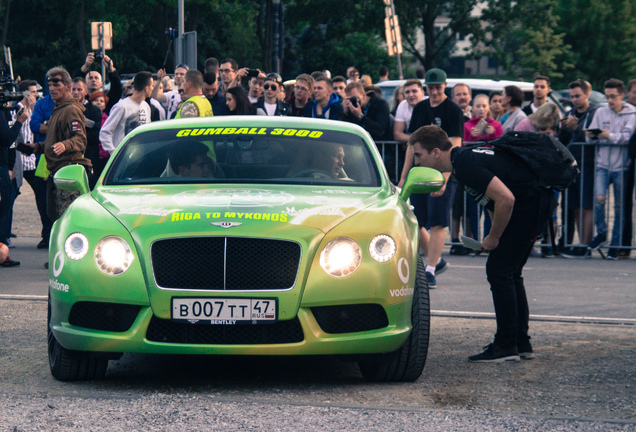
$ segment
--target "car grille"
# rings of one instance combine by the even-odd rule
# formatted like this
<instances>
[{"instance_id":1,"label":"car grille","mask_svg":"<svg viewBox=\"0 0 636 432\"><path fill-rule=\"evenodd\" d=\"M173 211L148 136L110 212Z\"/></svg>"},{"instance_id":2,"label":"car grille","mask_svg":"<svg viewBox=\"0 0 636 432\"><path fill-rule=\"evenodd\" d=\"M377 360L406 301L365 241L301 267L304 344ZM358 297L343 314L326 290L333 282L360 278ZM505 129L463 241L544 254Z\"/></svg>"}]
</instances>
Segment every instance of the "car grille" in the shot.
<instances>
[{"instance_id":1,"label":"car grille","mask_svg":"<svg viewBox=\"0 0 636 432\"><path fill-rule=\"evenodd\" d=\"M138 314L141 308L140 306L121 304L94 302L79 302L74 304L69 315L69 324L76 326L97 330L117 332L124 332L130 329Z\"/></svg>"},{"instance_id":2,"label":"car grille","mask_svg":"<svg viewBox=\"0 0 636 432\"><path fill-rule=\"evenodd\" d=\"M319 325L325 333L333 334L348 333L373 330L383 328L388 326L388 319L385 311L383 307L377 304L360 304L356 305L347 305L316 307L311 308L313 314Z\"/></svg>"},{"instance_id":3,"label":"car grille","mask_svg":"<svg viewBox=\"0 0 636 432\"><path fill-rule=\"evenodd\" d=\"M154 242L151 248L152 265L157 286L164 288L206 290L281 290L290 289L295 283L301 256L301 246L295 242L279 240L225 237L194 237L162 240Z\"/></svg>"},{"instance_id":4,"label":"car grille","mask_svg":"<svg viewBox=\"0 0 636 432\"><path fill-rule=\"evenodd\" d=\"M303 342L304 338L303 330L297 318L285 321L279 321L273 324L253 325L213 325L184 323L161 319L153 316L148 327L146 338L150 341L165 343L224 345L282 344Z\"/></svg>"}]
</instances>

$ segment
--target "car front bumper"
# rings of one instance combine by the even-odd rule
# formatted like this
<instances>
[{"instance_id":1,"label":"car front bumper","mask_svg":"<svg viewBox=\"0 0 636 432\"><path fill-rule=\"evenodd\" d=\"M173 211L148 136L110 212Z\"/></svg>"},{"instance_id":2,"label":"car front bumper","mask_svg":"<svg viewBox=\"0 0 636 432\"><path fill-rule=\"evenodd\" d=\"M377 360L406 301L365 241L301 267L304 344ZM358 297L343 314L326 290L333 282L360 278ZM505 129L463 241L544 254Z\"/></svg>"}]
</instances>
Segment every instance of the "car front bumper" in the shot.
<instances>
[{"instance_id":1,"label":"car front bumper","mask_svg":"<svg viewBox=\"0 0 636 432\"><path fill-rule=\"evenodd\" d=\"M122 352L170 354L247 355L349 355L393 352L398 349L405 341L411 329L410 310L410 301L382 307L388 320L387 326L371 330L336 333L326 333L320 325L311 308L301 307L293 320L279 321L275 324L219 325L180 323L155 317L151 308L146 306L141 307L132 324L126 331L110 331L91 329L69 324L68 319L72 304L53 299L52 305L51 328L56 338L63 347L72 350L98 352ZM302 330L300 340L296 337L292 342L276 342L276 337L261 343L258 334L265 332L276 332L275 326L289 326L294 319ZM206 337L197 340L197 335L206 335L211 332L236 335L229 343L207 343L210 339ZM160 333L174 335L157 337L157 331L149 331L152 322L165 322L170 333ZM249 334L245 343L240 343L242 334ZM183 338L178 334L185 332L195 335Z\"/></svg>"}]
</instances>

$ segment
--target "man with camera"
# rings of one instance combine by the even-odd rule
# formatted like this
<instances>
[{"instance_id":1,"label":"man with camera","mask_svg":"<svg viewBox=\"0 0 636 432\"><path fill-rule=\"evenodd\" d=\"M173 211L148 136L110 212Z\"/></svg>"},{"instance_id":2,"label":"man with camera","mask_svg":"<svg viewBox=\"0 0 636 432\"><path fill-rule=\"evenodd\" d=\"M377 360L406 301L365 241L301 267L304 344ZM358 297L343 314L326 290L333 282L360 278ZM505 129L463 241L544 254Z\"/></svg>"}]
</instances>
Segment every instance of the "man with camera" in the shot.
<instances>
[{"instance_id":1,"label":"man with camera","mask_svg":"<svg viewBox=\"0 0 636 432\"><path fill-rule=\"evenodd\" d=\"M346 86L345 91L346 97L343 102L343 113L342 120L358 124L369 132L374 141L392 140L392 132L390 122L390 111L388 103L383 99L377 96L375 92L371 91L367 94L363 86L360 82L351 82Z\"/></svg>"},{"instance_id":2,"label":"man with camera","mask_svg":"<svg viewBox=\"0 0 636 432\"><path fill-rule=\"evenodd\" d=\"M99 51L88 53L84 63L81 67L79 72L73 74L73 78L85 74L85 79L87 90L87 100L94 91L100 90L103 86L103 78L100 72L90 70L94 64L99 65L100 63L104 64L111 85L107 95L109 99L104 112L109 114L112 107L121 99L122 93L122 87L119 75L114 66L111 58L107 55L104 55Z\"/></svg>"},{"instance_id":3,"label":"man with camera","mask_svg":"<svg viewBox=\"0 0 636 432\"><path fill-rule=\"evenodd\" d=\"M11 171L14 165L15 153L10 157L9 152L9 148L17 138L23 124L27 119L28 115L26 109L22 108L18 113L15 123L10 127L6 118L4 109L0 109L0 267L11 267L20 265L20 262L11 260L8 256L8 248L10 232L10 221L14 190L12 184ZM5 89L0 88L0 93L4 93Z\"/></svg>"},{"instance_id":4,"label":"man with camera","mask_svg":"<svg viewBox=\"0 0 636 432\"><path fill-rule=\"evenodd\" d=\"M16 163L21 162L21 181L18 181L18 188L26 180L33 191L37 208L42 225L41 235L41 239L37 246L38 249L44 249L48 248L50 234L52 223L48 217L46 209L46 181L35 174L41 156L30 154L31 153L28 149L26 152L19 151L18 156L21 160L16 159ZM16 147L21 147L20 144L36 142L36 140L43 141L45 136L33 132L30 125L36 110L41 99L38 98L38 85L36 80L21 80L19 87L20 91L24 92L25 98L19 105L23 106L27 109L28 115L27 123L23 124L20 135L16 142ZM40 123L37 127L38 132L42 122L46 120L41 118ZM46 119L50 118L50 111L46 117ZM26 97L28 93L31 97ZM40 115L44 114L40 111Z\"/></svg>"}]
</instances>

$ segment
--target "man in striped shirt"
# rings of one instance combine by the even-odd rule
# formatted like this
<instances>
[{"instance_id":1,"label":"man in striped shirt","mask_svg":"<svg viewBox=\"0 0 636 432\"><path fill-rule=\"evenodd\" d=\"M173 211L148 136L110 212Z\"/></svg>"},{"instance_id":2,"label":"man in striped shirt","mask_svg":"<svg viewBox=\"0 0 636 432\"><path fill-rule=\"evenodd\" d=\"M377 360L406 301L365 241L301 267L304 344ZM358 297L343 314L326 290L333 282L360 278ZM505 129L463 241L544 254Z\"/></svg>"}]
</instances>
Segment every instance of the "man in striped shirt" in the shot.
<instances>
[{"instance_id":1,"label":"man in striped shirt","mask_svg":"<svg viewBox=\"0 0 636 432\"><path fill-rule=\"evenodd\" d=\"M19 158L21 163L21 170L18 177L18 188L22 185L22 179L27 181L34 192L36 203L42 226L41 234L42 238L36 247L40 249L48 248L52 222L49 218L46 211L46 181L35 175L37 164L41 155L32 154L28 155L18 151ZM30 126L31 118L34 106L38 97L37 82L34 80L23 80L20 84L19 91L30 93L31 97L23 100L20 104L24 104L29 119L23 124L21 132L15 143L35 143L35 138Z\"/></svg>"}]
</instances>

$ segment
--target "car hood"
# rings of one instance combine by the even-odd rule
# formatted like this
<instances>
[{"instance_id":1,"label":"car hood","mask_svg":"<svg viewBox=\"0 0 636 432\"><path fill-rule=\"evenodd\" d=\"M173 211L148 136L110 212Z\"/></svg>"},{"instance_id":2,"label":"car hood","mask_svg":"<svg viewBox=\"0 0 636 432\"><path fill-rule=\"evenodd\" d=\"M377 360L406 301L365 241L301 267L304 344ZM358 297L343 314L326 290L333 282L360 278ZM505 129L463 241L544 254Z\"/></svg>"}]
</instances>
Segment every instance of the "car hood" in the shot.
<instances>
[{"instance_id":1,"label":"car hood","mask_svg":"<svg viewBox=\"0 0 636 432\"><path fill-rule=\"evenodd\" d=\"M229 228L242 225L241 231L246 234L245 229L254 228L254 235L267 230L278 231L288 226L298 226L315 229L326 233L345 219L377 202L385 192L378 188L339 188L320 186L255 186L229 185L156 185L140 187L126 186L102 186L93 191L93 198L122 223L131 232L150 229L162 224L161 232L165 234L183 232L206 232L212 227Z\"/></svg>"}]
</instances>

